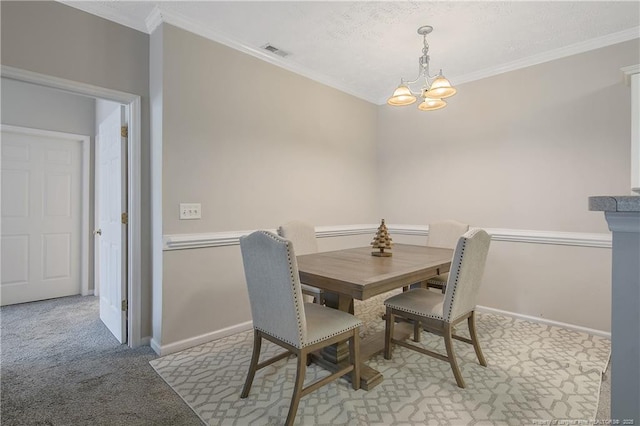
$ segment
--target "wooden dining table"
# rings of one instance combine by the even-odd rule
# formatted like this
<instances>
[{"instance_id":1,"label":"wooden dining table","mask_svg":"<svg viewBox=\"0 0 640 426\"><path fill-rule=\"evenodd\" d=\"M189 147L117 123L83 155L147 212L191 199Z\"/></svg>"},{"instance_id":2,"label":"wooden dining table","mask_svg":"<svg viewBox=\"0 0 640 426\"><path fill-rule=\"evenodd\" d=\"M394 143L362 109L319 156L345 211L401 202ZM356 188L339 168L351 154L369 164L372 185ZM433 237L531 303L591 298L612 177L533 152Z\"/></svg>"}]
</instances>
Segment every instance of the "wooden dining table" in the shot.
<instances>
[{"instance_id":1,"label":"wooden dining table","mask_svg":"<svg viewBox=\"0 0 640 426\"><path fill-rule=\"evenodd\" d=\"M454 250L449 249L405 244L394 244L389 257L372 256L372 247L362 247L297 256L298 268L301 282L325 290L325 305L354 314L354 299L365 300L389 291L419 283L424 283L427 279L449 271ZM382 374L365 363L370 358L384 349L384 332L377 332L361 340L360 352L361 372L361 388L368 391L383 381ZM337 371L340 366L347 361L349 351L346 341L328 348L315 356L313 360L328 369ZM395 337L399 339L406 338L412 333L412 327L406 325L395 327Z\"/></svg>"}]
</instances>

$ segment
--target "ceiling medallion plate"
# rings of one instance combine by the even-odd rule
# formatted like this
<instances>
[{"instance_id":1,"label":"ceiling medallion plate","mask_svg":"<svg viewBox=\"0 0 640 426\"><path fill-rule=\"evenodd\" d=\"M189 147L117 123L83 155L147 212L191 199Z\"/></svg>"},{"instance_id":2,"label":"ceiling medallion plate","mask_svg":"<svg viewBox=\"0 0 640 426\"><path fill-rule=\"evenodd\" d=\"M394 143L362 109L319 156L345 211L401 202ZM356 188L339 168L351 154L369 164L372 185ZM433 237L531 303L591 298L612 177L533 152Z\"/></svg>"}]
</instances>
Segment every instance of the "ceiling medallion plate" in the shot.
<instances>
[{"instance_id":1,"label":"ceiling medallion plate","mask_svg":"<svg viewBox=\"0 0 640 426\"><path fill-rule=\"evenodd\" d=\"M417 31L419 35L426 35L432 32L433 31L433 27L429 25L427 25L419 28Z\"/></svg>"}]
</instances>

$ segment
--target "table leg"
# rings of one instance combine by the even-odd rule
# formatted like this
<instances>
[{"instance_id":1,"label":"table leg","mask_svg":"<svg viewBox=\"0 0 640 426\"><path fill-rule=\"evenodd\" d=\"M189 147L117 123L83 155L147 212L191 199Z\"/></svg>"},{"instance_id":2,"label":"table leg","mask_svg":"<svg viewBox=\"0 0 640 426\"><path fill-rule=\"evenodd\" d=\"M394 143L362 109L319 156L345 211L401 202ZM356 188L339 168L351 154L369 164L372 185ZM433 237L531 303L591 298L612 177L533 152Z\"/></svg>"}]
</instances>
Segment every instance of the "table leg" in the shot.
<instances>
[{"instance_id":1,"label":"table leg","mask_svg":"<svg viewBox=\"0 0 640 426\"><path fill-rule=\"evenodd\" d=\"M370 390L382 382L383 378L382 374L378 371L368 366L365 361L384 350L384 332L377 332L361 340L360 349L361 375L360 387L365 390ZM349 351L347 342L343 342L327 347L321 350L319 355L314 356L314 361L325 368L331 371L336 371L340 368L344 367L348 362ZM331 293L329 294L325 293L325 302L326 306L341 310L353 314L354 310L354 302L352 297L345 295ZM413 331L413 327L408 324L398 324L394 329L394 338L403 340L407 339ZM345 377L350 380L351 376L347 374Z\"/></svg>"},{"instance_id":2,"label":"table leg","mask_svg":"<svg viewBox=\"0 0 640 426\"><path fill-rule=\"evenodd\" d=\"M354 312L354 301L352 297L340 294L325 292L325 305L329 307L353 314ZM333 364L337 364L348 359L349 351L347 341L326 347L321 350L322 357Z\"/></svg>"},{"instance_id":3,"label":"table leg","mask_svg":"<svg viewBox=\"0 0 640 426\"><path fill-rule=\"evenodd\" d=\"M325 305L329 307L353 314L354 312L354 299L350 296L342 294L327 292L325 292Z\"/></svg>"}]
</instances>

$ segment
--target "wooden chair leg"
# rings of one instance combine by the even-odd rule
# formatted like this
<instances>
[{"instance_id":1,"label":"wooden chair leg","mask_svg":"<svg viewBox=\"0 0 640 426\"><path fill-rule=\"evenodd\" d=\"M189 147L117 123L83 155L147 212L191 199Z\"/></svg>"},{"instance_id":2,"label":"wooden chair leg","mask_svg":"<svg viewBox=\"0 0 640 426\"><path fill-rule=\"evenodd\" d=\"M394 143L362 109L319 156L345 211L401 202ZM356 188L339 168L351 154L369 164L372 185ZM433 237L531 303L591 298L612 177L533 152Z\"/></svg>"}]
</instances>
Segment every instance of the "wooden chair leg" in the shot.
<instances>
[{"instance_id":1,"label":"wooden chair leg","mask_svg":"<svg viewBox=\"0 0 640 426\"><path fill-rule=\"evenodd\" d=\"M301 398L306 371L306 363L307 355L304 351L296 354L297 356L297 369L294 389L288 414L285 425L288 426L292 426L294 422L299 404Z\"/></svg>"},{"instance_id":2,"label":"wooden chair leg","mask_svg":"<svg viewBox=\"0 0 640 426\"><path fill-rule=\"evenodd\" d=\"M470 316L468 318L468 324L470 336L476 354L479 361L480 365L487 366L487 364L481 349L477 335L475 320L475 311L472 311Z\"/></svg>"},{"instance_id":3,"label":"wooden chair leg","mask_svg":"<svg viewBox=\"0 0 640 426\"><path fill-rule=\"evenodd\" d=\"M394 333L394 326L395 320L391 308L387 308L386 313L385 337L384 354L384 358L389 360L392 359L392 351L391 344L392 344L391 340Z\"/></svg>"},{"instance_id":4,"label":"wooden chair leg","mask_svg":"<svg viewBox=\"0 0 640 426\"><path fill-rule=\"evenodd\" d=\"M360 389L360 339L359 335L358 328L356 328L352 338L350 338L349 346L351 363L352 361L354 368L352 372L352 386L354 390Z\"/></svg>"},{"instance_id":5,"label":"wooden chair leg","mask_svg":"<svg viewBox=\"0 0 640 426\"><path fill-rule=\"evenodd\" d=\"M243 389L241 394L241 398L246 398L249 394L256 371L260 354L262 337L261 336L261 332L257 330L254 330L254 338L252 356L249 369Z\"/></svg>"},{"instance_id":6,"label":"wooden chair leg","mask_svg":"<svg viewBox=\"0 0 640 426\"><path fill-rule=\"evenodd\" d=\"M458 366L453 347L452 328L450 323L445 323L443 336L445 340L445 345L448 359L458 386L461 388L465 388L465 384Z\"/></svg>"}]
</instances>

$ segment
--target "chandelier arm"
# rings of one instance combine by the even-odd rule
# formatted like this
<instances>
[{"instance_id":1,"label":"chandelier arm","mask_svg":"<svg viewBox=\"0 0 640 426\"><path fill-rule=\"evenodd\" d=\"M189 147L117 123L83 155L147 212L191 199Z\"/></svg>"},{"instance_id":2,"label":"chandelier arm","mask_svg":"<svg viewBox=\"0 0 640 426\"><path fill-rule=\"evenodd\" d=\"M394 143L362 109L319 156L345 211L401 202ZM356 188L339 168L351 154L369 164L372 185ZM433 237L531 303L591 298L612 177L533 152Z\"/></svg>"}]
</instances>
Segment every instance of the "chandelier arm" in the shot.
<instances>
[{"instance_id":1,"label":"chandelier arm","mask_svg":"<svg viewBox=\"0 0 640 426\"><path fill-rule=\"evenodd\" d=\"M443 75L442 73L442 69L440 69L438 73L432 76L427 74L427 77L432 80L436 79L436 78L441 76Z\"/></svg>"},{"instance_id":2,"label":"chandelier arm","mask_svg":"<svg viewBox=\"0 0 640 426\"><path fill-rule=\"evenodd\" d=\"M418 75L418 76L415 80L409 81L403 79L404 84L409 85L415 84L416 83L421 79L422 75Z\"/></svg>"},{"instance_id":3,"label":"chandelier arm","mask_svg":"<svg viewBox=\"0 0 640 426\"><path fill-rule=\"evenodd\" d=\"M401 77L401 82L407 86L411 91L412 93L417 94L422 94L422 90L417 91L411 88L410 86L419 82L421 78L425 78L426 86L421 89L423 89L431 85L430 78L434 78L428 75L428 61L426 67L422 66L422 61L420 61L421 57L419 60L418 73L417 77L413 80L409 81Z\"/></svg>"},{"instance_id":4,"label":"chandelier arm","mask_svg":"<svg viewBox=\"0 0 640 426\"><path fill-rule=\"evenodd\" d=\"M428 25L418 28L417 33L423 36L423 44L422 55L418 59L419 64L417 77L413 80L406 80L401 77L401 83L387 102L391 106L404 106L409 105L415 102L417 97L423 98L421 103L418 105L418 109L424 111L430 111L443 108L448 104L443 99L455 95L457 91L444 76L441 68L436 75L430 75L430 67L429 46L427 39L427 34L432 33L433 27ZM411 86L422 82L421 90L414 90Z\"/></svg>"},{"instance_id":5,"label":"chandelier arm","mask_svg":"<svg viewBox=\"0 0 640 426\"><path fill-rule=\"evenodd\" d=\"M429 74L429 66L428 61L425 67L419 65L419 72L417 77L415 80L409 81L402 79L400 80L415 93L422 93L411 89L410 85L417 83L422 78L424 78L426 85L422 88L428 89L436 78L442 76L442 70L440 69L438 73L433 76Z\"/></svg>"}]
</instances>

